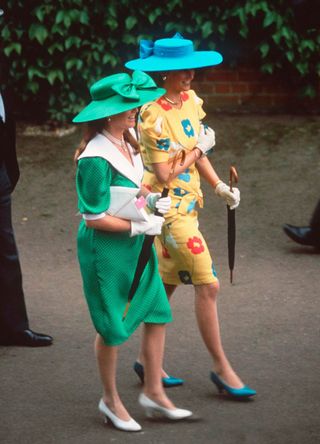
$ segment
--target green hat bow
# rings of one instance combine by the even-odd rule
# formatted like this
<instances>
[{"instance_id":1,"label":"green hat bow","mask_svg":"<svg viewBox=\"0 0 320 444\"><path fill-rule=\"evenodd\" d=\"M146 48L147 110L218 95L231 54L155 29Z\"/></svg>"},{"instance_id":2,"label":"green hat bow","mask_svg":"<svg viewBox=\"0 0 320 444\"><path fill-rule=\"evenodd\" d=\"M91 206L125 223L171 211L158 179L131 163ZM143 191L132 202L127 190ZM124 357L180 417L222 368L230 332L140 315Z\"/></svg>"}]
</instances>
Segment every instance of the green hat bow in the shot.
<instances>
[{"instance_id":1,"label":"green hat bow","mask_svg":"<svg viewBox=\"0 0 320 444\"><path fill-rule=\"evenodd\" d=\"M140 71L135 71L132 76L132 80L125 82L116 84L112 86L112 89L118 94L127 99L132 100L140 100L139 90L148 89L155 89L158 87L150 76Z\"/></svg>"},{"instance_id":2,"label":"green hat bow","mask_svg":"<svg viewBox=\"0 0 320 444\"><path fill-rule=\"evenodd\" d=\"M92 101L72 120L76 123L87 122L100 119L120 113L134 108L139 107L148 102L156 99L164 94L165 90L157 87L157 85L149 75L140 71L134 71L132 76L127 73L119 73L108 76L98 81L91 86L90 93Z\"/></svg>"}]
</instances>

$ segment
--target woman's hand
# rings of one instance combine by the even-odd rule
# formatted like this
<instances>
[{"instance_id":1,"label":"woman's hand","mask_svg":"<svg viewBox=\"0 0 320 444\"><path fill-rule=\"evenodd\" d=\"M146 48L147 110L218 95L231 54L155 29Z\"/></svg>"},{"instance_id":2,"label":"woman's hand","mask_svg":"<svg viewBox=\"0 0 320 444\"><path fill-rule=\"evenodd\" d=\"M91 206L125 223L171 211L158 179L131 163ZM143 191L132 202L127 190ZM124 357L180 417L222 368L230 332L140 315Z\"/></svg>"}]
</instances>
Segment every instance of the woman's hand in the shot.
<instances>
[{"instance_id":1,"label":"woman's hand","mask_svg":"<svg viewBox=\"0 0 320 444\"><path fill-rule=\"evenodd\" d=\"M169 196L165 197L161 197L161 193L149 193L146 197L147 206L153 211L158 210L159 213L163 214L167 213L170 209L171 205L171 197Z\"/></svg>"},{"instance_id":2,"label":"woman's hand","mask_svg":"<svg viewBox=\"0 0 320 444\"><path fill-rule=\"evenodd\" d=\"M209 127L205 127L201 123L200 127L200 131L197 144L196 143L196 147L200 149L203 155L204 154L205 154L212 149L215 144L215 134L214 130Z\"/></svg>"},{"instance_id":3,"label":"woman's hand","mask_svg":"<svg viewBox=\"0 0 320 444\"><path fill-rule=\"evenodd\" d=\"M187 169L191 165L196 162L198 163L199 159L204 160L205 158L204 154L208 153L212 148L215 144L215 134L214 130L208 127L205 128L204 125L200 125L200 131L197 144L191 151L187 152L183 163L178 163L175 165L174 172L172 172L172 162L153 163L152 166L154 173L157 179L160 183L165 184L172 180Z\"/></svg>"},{"instance_id":4,"label":"woman's hand","mask_svg":"<svg viewBox=\"0 0 320 444\"><path fill-rule=\"evenodd\" d=\"M238 188L233 188L231 193L229 186L224 183L225 182L219 181L215 188L215 193L219 196L223 198L230 207L231 211L232 210L238 207L240 202L240 192Z\"/></svg>"},{"instance_id":5,"label":"woman's hand","mask_svg":"<svg viewBox=\"0 0 320 444\"><path fill-rule=\"evenodd\" d=\"M141 234L153 235L157 235L161 234L161 231L163 223L165 219L162 217L151 214L148 221L144 221L140 222L131 221L131 230L130 237L132 237Z\"/></svg>"}]
</instances>

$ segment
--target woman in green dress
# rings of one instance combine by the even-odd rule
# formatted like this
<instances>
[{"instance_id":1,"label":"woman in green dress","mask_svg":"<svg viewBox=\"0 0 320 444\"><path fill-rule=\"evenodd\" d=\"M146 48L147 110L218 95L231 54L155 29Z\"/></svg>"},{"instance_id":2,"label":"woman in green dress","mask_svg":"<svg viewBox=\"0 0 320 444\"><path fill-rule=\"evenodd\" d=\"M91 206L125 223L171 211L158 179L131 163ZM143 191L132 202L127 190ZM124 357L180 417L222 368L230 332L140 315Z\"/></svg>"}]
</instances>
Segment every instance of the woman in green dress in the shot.
<instances>
[{"instance_id":1,"label":"woman in green dress","mask_svg":"<svg viewBox=\"0 0 320 444\"><path fill-rule=\"evenodd\" d=\"M95 351L103 387L103 395L99 403L99 410L119 429L127 431L138 431L142 428L130 415L121 400L116 385L116 370L118 346L126 341L141 323L145 324L145 346L143 352L145 360L145 384L138 400L148 415L159 412L170 419L182 419L192 415L190 411L176 408L166 395L162 387L161 376L165 330L165 324L172 320L170 308L162 282L157 270L158 264L154 249L143 273L131 304L127 310L128 295L145 235L160 234L164 219L142 209L145 203L153 212L156 208L163 215L170 207L170 198L161 198L161 194L151 193L141 185L143 166L134 133L134 127L139 106L162 95L164 90L158 87L148 75L135 71L132 76L122 73L109 76L95 83L90 89L92 101L72 121L86 123L84 135L75 155L77 166L76 184L79 210L82 216L78 232L78 254L84 291L92 321L96 330Z\"/></svg>"}]
</instances>

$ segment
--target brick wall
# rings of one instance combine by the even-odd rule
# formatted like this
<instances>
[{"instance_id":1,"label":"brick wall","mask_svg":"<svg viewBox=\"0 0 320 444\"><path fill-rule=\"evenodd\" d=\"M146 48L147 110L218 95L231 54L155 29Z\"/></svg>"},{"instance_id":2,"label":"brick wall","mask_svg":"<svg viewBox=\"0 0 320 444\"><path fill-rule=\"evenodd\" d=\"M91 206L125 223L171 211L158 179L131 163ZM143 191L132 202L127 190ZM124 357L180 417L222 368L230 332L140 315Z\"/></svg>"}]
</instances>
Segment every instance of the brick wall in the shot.
<instances>
[{"instance_id":1,"label":"brick wall","mask_svg":"<svg viewBox=\"0 0 320 444\"><path fill-rule=\"evenodd\" d=\"M241 112L309 112L316 113L320 111L320 88L316 99L299 98L297 91L293 89L288 80L274 76L263 74L257 69L243 66L235 68L217 67L205 70L197 71L193 86L199 96L205 100L205 109L208 111Z\"/></svg>"}]
</instances>

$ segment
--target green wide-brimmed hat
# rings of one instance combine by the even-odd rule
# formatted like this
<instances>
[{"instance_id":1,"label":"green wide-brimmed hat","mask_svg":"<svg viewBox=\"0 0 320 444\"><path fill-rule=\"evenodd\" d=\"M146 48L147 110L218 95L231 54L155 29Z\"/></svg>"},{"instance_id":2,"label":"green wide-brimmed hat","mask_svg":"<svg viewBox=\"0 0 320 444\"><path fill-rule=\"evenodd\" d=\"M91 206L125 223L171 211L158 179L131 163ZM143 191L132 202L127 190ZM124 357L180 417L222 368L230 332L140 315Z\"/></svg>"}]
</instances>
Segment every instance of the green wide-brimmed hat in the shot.
<instances>
[{"instance_id":1,"label":"green wide-brimmed hat","mask_svg":"<svg viewBox=\"0 0 320 444\"><path fill-rule=\"evenodd\" d=\"M150 76L145 73L138 71L134 71L131 77L128 73L119 73L108 76L94 83L90 88L90 93L92 100L72 121L75 123L87 122L97 120L127 111L134 108L139 107L148 102L156 99L165 94L166 90L162 88L158 88L156 84Z\"/></svg>"},{"instance_id":2,"label":"green wide-brimmed hat","mask_svg":"<svg viewBox=\"0 0 320 444\"><path fill-rule=\"evenodd\" d=\"M178 32L171 38L158 39L154 42L149 40L140 40L140 58L129 61L125 63L126 67L133 70L139 70L149 72L163 72L168 71L201 68L214 66L220 64L223 60L222 55L216 51L195 51L194 46L192 41L184 38Z\"/></svg>"}]
</instances>

